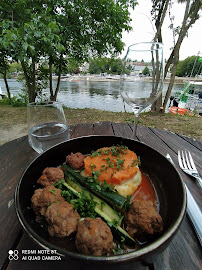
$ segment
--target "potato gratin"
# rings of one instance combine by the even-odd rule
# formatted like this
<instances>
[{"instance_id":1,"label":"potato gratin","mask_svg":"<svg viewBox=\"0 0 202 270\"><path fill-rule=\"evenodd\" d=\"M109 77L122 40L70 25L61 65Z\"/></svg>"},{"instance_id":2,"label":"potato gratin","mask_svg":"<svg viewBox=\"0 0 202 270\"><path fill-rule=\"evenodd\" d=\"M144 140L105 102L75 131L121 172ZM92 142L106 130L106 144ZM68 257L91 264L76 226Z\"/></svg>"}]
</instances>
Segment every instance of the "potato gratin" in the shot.
<instances>
[{"instance_id":1,"label":"potato gratin","mask_svg":"<svg viewBox=\"0 0 202 270\"><path fill-rule=\"evenodd\" d=\"M141 173L138 166L138 159L135 153L124 146L114 146L110 147L105 147L98 150L94 152L89 156L87 156L84 160L85 175L92 176L98 180L102 182L106 181L106 182L114 187L121 195L125 196L134 194L135 191L141 182Z\"/></svg>"}]
</instances>

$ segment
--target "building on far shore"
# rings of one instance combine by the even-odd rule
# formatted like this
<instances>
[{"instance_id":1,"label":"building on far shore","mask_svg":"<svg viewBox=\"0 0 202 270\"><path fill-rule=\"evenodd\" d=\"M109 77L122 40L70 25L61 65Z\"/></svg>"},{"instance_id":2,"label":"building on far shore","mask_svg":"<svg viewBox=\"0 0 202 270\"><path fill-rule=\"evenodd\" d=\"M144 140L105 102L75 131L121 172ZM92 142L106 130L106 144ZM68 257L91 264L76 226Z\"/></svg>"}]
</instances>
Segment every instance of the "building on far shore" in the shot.
<instances>
[{"instance_id":1,"label":"building on far shore","mask_svg":"<svg viewBox=\"0 0 202 270\"><path fill-rule=\"evenodd\" d=\"M128 62L126 63L126 67L128 67L131 71L131 75L142 75L143 70L147 67L148 67L151 75L152 71L152 67L151 63L139 62Z\"/></svg>"},{"instance_id":2,"label":"building on far shore","mask_svg":"<svg viewBox=\"0 0 202 270\"><path fill-rule=\"evenodd\" d=\"M79 67L80 71L83 73L88 73L89 69L89 63L85 62L84 62L82 66Z\"/></svg>"}]
</instances>

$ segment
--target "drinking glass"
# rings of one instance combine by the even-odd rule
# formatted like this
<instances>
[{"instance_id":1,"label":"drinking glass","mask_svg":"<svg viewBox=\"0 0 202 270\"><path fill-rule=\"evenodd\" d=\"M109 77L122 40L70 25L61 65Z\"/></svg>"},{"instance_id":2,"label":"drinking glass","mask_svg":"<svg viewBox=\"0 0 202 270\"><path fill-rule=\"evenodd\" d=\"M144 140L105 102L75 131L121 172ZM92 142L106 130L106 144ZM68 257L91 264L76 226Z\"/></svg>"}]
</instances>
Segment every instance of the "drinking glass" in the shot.
<instances>
[{"instance_id":1,"label":"drinking glass","mask_svg":"<svg viewBox=\"0 0 202 270\"><path fill-rule=\"evenodd\" d=\"M27 110L28 132L28 138L30 146L37 152L40 154L51 147L70 138L70 134L62 106L59 102L55 101L48 101L46 102L35 102L27 104Z\"/></svg>"},{"instance_id":2,"label":"drinking glass","mask_svg":"<svg viewBox=\"0 0 202 270\"><path fill-rule=\"evenodd\" d=\"M142 42L144 43L139 43L129 46L126 55L124 59L124 65L122 74L121 79L120 87L121 95L123 99L127 104L131 106L132 110L134 113L134 121L133 138L136 138L136 134L138 117L141 111L145 109L154 102L158 99L162 92L163 87L164 73L163 44L155 42Z\"/></svg>"}]
</instances>

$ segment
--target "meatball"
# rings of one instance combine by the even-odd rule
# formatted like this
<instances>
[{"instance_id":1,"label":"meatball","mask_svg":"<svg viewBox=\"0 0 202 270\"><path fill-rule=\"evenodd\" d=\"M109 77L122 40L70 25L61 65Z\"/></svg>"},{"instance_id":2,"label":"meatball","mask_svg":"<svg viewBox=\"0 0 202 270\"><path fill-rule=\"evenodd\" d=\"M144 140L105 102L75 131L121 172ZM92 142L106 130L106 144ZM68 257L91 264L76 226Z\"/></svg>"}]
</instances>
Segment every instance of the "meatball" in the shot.
<instances>
[{"instance_id":1,"label":"meatball","mask_svg":"<svg viewBox=\"0 0 202 270\"><path fill-rule=\"evenodd\" d=\"M60 203L55 203L48 207L47 211L46 212L46 218L49 225L48 227L48 231L50 235L50 236L54 236L62 238L68 236L73 233L77 230L78 223L80 219L80 215L75 211L74 210L72 205L65 201Z\"/></svg>"},{"instance_id":2,"label":"meatball","mask_svg":"<svg viewBox=\"0 0 202 270\"><path fill-rule=\"evenodd\" d=\"M71 167L76 170L82 169L84 166L84 157L81 153L77 152L78 153L73 154L75 153L72 153L66 157L66 163Z\"/></svg>"},{"instance_id":3,"label":"meatball","mask_svg":"<svg viewBox=\"0 0 202 270\"><path fill-rule=\"evenodd\" d=\"M163 230L163 222L161 217L157 212L156 208L154 206L152 201L137 200L135 201L134 201L126 217L127 228L126 229L131 236L133 237L138 235L142 235L146 234L147 235L151 235L155 233L160 232Z\"/></svg>"},{"instance_id":4,"label":"meatball","mask_svg":"<svg viewBox=\"0 0 202 270\"><path fill-rule=\"evenodd\" d=\"M100 256L110 254L112 251L114 247L113 242L113 236L110 228L104 221L99 218L94 219L92 218L85 218L85 219L79 222L76 237L76 242L75 240L77 250L82 253L88 255Z\"/></svg>"},{"instance_id":5,"label":"meatball","mask_svg":"<svg viewBox=\"0 0 202 270\"><path fill-rule=\"evenodd\" d=\"M36 214L38 220L41 216L45 216L46 211L49 206L53 203L58 202L62 202L66 200L61 196L61 190L56 188L55 187L51 185L43 189L36 189L31 199L32 205L32 207Z\"/></svg>"},{"instance_id":6,"label":"meatball","mask_svg":"<svg viewBox=\"0 0 202 270\"><path fill-rule=\"evenodd\" d=\"M50 167L49 168L45 168L42 173L41 177L37 180L37 183L41 184L43 187L47 187L48 186L53 185L57 182L63 179L64 177L64 173L60 168Z\"/></svg>"}]
</instances>

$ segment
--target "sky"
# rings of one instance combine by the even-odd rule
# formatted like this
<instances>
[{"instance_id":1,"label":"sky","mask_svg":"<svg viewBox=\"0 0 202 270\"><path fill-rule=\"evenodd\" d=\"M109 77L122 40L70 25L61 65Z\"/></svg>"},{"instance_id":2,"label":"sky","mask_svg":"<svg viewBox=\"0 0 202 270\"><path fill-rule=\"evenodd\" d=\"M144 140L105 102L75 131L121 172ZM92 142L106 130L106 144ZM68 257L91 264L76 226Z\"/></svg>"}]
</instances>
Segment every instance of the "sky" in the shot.
<instances>
[{"instance_id":1,"label":"sky","mask_svg":"<svg viewBox=\"0 0 202 270\"><path fill-rule=\"evenodd\" d=\"M152 27L151 14L150 14L152 6L150 0L139 0L139 5L136 6L134 11L130 9L132 21L130 25L132 26L133 30L128 33L124 31L122 40L126 44L125 49L121 57L125 55L128 46L132 44L144 41L151 41L154 36L154 32L155 26ZM193 26L188 32L188 37L185 37L182 43L180 50L180 60L184 60L189 56L198 55L202 57L202 16ZM162 34L164 47L164 53L165 59L169 59L168 58L171 52L170 48L174 47L173 46L173 36L172 32L169 28L170 22L169 16L167 11L166 16L162 30ZM172 9L171 13L174 18L174 27L180 26L181 22L182 24L185 8L185 4L178 4L175 0Z\"/></svg>"}]
</instances>

